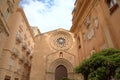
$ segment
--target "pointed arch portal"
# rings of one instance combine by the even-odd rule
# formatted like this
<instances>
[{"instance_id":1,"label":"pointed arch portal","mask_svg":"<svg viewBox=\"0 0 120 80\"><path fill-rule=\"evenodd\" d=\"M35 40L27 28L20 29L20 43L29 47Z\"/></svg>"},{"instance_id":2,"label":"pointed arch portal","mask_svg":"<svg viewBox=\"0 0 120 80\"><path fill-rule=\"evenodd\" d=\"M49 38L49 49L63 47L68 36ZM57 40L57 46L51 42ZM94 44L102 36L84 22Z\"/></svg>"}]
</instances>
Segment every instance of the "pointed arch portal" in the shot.
<instances>
[{"instance_id":1,"label":"pointed arch portal","mask_svg":"<svg viewBox=\"0 0 120 80\"><path fill-rule=\"evenodd\" d=\"M55 73L55 80L62 80L63 78L67 78L68 74L67 76L67 70L65 66L61 65L60 65L56 68Z\"/></svg>"},{"instance_id":2,"label":"pointed arch portal","mask_svg":"<svg viewBox=\"0 0 120 80\"><path fill-rule=\"evenodd\" d=\"M60 80L65 77L67 77L73 79L74 79L73 67L71 63L67 60L62 58L61 58L59 59L58 59L54 61L52 62L54 63L50 63L52 64L48 66L46 74L46 80Z\"/></svg>"}]
</instances>

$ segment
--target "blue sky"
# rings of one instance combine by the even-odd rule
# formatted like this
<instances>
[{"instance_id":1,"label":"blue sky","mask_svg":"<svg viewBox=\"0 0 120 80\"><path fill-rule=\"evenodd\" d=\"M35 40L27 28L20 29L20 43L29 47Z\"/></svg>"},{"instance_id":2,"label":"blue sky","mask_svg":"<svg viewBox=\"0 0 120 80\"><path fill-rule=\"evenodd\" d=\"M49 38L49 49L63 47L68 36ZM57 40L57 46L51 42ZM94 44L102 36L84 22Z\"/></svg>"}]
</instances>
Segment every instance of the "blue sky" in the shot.
<instances>
[{"instance_id":1,"label":"blue sky","mask_svg":"<svg viewBox=\"0 0 120 80\"><path fill-rule=\"evenodd\" d=\"M30 25L33 26L37 26L40 30L42 33L46 32L60 28L63 28L69 30L71 28L72 24L72 11L74 7L75 0L21 0L20 5L21 6L22 6L28 20Z\"/></svg>"}]
</instances>

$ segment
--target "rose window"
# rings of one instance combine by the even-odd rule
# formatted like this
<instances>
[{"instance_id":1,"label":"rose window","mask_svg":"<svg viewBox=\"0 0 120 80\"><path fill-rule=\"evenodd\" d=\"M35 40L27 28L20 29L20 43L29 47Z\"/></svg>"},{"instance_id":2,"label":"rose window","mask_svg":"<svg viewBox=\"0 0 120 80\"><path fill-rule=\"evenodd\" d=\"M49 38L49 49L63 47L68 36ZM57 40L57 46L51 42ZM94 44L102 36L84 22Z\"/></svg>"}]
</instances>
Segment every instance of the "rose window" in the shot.
<instances>
[{"instance_id":1,"label":"rose window","mask_svg":"<svg viewBox=\"0 0 120 80\"><path fill-rule=\"evenodd\" d=\"M59 32L54 32L50 37L50 43L52 47L53 48L58 50L62 50L69 49L71 46L73 39L72 41L72 37L69 33L62 31L57 31Z\"/></svg>"}]
</instances>

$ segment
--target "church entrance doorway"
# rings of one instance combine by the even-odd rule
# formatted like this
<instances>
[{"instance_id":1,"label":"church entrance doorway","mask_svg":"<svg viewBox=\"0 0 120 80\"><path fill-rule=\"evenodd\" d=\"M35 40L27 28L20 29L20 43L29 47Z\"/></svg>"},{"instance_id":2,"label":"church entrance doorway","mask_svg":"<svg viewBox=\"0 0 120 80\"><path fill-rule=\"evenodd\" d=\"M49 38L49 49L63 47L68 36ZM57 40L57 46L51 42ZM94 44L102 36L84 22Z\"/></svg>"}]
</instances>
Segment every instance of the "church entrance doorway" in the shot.
<instances>
[{"instance_id":1,"label":"church entrance doorway","mask_svg":"<svg viewBox=\"0 0 120 80\"><path fill-rule=\"evenodd\" d=\"M60 65L56 68L55 73L55 80L62 80L63 78L67 78L68 74L67 76L67 70L65 66L61 65Z\"/></svg>"},{"instance_id":2,"label":"church entrance doorway","mask_svg":"<svg viewBox=\"0 0 120 80\"><path fill-rule=\"evenodd\" d=\"M62 78L67 78L74 79L73 67L71 63L67 60L63 58L59 58L61 59L57 59L55 60L48 66L46 74L46 80L62 80Z\"/></svg>"}]
</instances>

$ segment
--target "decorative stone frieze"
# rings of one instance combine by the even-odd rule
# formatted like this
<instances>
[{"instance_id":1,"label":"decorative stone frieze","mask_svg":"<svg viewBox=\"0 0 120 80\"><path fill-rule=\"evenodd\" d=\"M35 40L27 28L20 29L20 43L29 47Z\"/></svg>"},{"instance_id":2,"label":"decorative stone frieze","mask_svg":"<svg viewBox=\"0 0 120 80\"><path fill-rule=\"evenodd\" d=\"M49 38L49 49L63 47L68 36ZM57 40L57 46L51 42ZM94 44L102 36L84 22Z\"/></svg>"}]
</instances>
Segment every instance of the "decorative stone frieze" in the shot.
<instances>
[{"instance_id":1,"label":"decorative stone frieze","mask_svg":"<svg viewBox=\"0 0 120 80\"><path fill-rule=\"evenodd\" d=\"M90 29L90 31L89 31L87 36L88 40L92 39L92 38L94 35L94 29Z\"/></svg>"}]
</instances>

